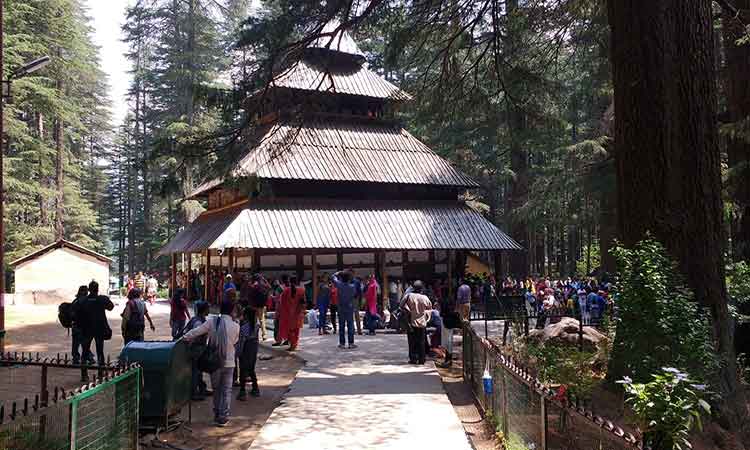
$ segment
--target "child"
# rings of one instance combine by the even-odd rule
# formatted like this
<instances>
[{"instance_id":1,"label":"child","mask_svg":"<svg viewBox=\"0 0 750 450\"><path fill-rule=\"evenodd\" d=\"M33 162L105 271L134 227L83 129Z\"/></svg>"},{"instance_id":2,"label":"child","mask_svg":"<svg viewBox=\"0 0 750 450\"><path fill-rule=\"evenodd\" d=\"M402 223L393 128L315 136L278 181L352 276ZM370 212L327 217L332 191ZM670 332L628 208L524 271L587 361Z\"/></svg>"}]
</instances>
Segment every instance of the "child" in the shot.
<instances>
[{"instance_id":1,"label":"child","mask_svg":"<svg viewBox=\"0 0 750 450\"><path fill-rule=\"evenodd\" d=\"M240 328L239 340L237 344L236 352L239 356L240 370L240 391L237 400L242 401L246 401L246 384L248 376L251 379L252 387L250 395L257 398L260 395L256 373L255 369L259 344L258 335L259 329L256 320L256 313L254 308L245 308Z\"/></svg>"}]
</instances>

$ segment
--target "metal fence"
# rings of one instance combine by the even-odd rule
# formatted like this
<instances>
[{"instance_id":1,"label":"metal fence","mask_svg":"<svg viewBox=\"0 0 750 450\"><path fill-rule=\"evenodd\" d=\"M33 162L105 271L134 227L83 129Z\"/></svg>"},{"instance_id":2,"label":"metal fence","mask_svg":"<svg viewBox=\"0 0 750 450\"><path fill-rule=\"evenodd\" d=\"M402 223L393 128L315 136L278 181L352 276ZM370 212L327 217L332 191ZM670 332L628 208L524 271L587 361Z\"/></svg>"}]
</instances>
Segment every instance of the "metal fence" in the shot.
<instances>
[{"instance_id":1,"label":"metal fence","mask_svg":"<svg viewBox=\"0 0 750 450\"><path fill-rule=\"evenodd\" d=\"M141 372L140 366L131 365L127 367L114 368L91 383L72 391L55 388L46 401L37 395L32 401L13 402L7 410L6 405L0 406L0 450L137 450Z\"/></svg>"},{"instance_id":2,"label":"metal fence","mask_svg":"<svg viewBox=\"0 0 750 450\"><path fill-rule=\"evenodd\" d=\"M522 334L528 338L530 329L543 329L547 323L556 323L565 318L576 319L578 328L578 349L583 350L584 342L583 338L584 332L584 327L600 327L607 321L613 320L617 312L613 305L608 305L605 311L595 317L581 315L581 311L576 308L570 309L565 306L557 306L550 308L537 308L528 304L525 297L521 295L501 295L490 299L484 303L472 303L468 321L475 322L484 321L484 334L486 339L489 335L488 322L503 322L503 346L508 342L508 333L512 333L511 324L516 323L520 325Z\"/></svg>"},{"instance_id":3,"label":"metal fence","mask_svg":"<svg viewBox=\"0 0 750 450\"><path fill-rule=\"evenodd\" d=\"M557 393L547 388L526 370L504 355L486 339L481 338L469 324L465 324L463 331L463 360L464 380L471 384L474 395L485 412L492 414L505 439L505 450L627 450L640 448L635 437L610 421L587 410L575 399L557 397ZM482 377L486 367L492 379L491 393L485 393Z\"/></svg>"}]
</instances>

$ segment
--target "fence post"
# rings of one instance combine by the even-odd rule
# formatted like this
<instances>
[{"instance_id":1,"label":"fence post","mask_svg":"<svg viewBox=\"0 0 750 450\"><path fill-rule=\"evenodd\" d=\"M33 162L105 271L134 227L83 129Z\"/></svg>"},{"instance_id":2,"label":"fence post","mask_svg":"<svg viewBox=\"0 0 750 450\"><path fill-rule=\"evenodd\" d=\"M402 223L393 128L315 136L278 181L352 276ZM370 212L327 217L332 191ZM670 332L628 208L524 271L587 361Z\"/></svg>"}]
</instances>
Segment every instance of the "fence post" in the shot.
<instances>
[{"instance_id":1,"label":"fence post","mask_svg":"<svg viewBox=\"0 0 750 450\"><path fill-rule=\"evenodd\" d=\"M524 310L524 333L526 338L528 338L529 334L529 319L528 310L526 307Z\"/></svg>"},{"instance_id":2,"label":"fence post","mask_svg":"<svg viewBox=\"0 0 750 450\"><path fill-rule=\"evenodd\" d=\"M506 378L506 368L503 364L501 373L502 393L501 401L503 414L502 415L502 431L504 436L508 437L509 432L508 419L508 398Z\"/></svg>"},{"instance_id":3,"label":"fence post","mask_svg":"<svg viewBox=\"0 0 750 450\"><path fill-rule=\"evenodd\" d=\"M470 328L467 332L467 334L469 337L469 346L470 354L469 352L471 364L470 380L472 384L472 390L474 389L474 385L475 381L474 376L474 334Z\"/></svg>"},{"instance_id":4,"label":"fence post","mask_svg":"<svg viewBox=\"0 0 750 450\"><path fill-rule=\"evenodd\" d=\"M48 366L45 364L43 364L41 370L41 408L45 408L48 404L49 395L48 388ZM44 413L40 418L40 435L42 440L46 434L46 421L47 417Z\"/></svg>"},{"instance_id":5,"label":"fence post","mask_svg":"<svg viewBox=\"0 0 750 450\"><path fill-rule=\"evenodd\" d=\"M70 407L70 411L69 416L70 418L69 423L70 421L69 427L70 445L69 450L76 450L77 430L78 406L78 402L74 397L71 402Z\"/></svg>"},{"instance_id":6,"label":"fence post","mask_svg":"<svg viewBox=\"0 0 750 450\"><path fill-rule=\"evenodd\" d=\"M547 450L547 432L548 428L547 405L547 399L544 394L540 393L540 397L541 401L540 403L541 433L541 450Z\"/></svg>"}]
</instances>

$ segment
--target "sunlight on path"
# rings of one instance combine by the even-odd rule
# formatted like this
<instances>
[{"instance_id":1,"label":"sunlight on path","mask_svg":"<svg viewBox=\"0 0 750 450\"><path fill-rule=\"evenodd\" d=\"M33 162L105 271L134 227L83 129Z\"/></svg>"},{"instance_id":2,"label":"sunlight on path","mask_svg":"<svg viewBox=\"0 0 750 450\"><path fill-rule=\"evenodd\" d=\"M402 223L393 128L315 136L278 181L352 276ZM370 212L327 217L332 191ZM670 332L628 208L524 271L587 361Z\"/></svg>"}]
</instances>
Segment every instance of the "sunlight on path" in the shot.
<instances>
[{"instance_id":1,"label":"sunlight on path","mask_svg":"<svg viewBox=\"0 0 750 450\"><path fill-rule=\"evenodd\" d=\"M449 448L453 450L469 450L470 446L460 421L446 395L440 378L431 362L423 366L407 365L406 335L357 336L358 350L338 350L335 336L319 336L306 328L298 355L307 361L306 366L301 369L282 403L273 413L250 448L258 450L327 449L352 449Z\"/></svg>"}]
</instances>

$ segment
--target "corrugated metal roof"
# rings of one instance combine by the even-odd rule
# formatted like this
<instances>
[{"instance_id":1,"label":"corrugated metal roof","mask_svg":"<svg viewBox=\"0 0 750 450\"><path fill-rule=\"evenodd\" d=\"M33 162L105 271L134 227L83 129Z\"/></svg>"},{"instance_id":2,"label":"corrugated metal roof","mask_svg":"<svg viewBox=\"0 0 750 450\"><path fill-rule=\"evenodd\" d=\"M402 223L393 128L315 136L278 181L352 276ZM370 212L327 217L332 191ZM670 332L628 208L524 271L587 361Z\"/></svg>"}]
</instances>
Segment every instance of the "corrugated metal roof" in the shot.
<instances>
[{"instance_id":1,"label":"corrugated metal roof","mask_svg":"<svg viewBox=\"0 0 750 450\"><path fill-rule=\"evenodd\" d=\"M431 249L480 250L521 250L520 245L470 207L460 202L368 201L355 202L320 200L285 200L273 202L257 202L223 214L205 213L167 245L160 253L195 252L206 248L305 249L420 250Z\"/></svg>"},{"instance_id":2,"label":"corrugated metal roof","mask_svg":"<svg viewBox=\"0 0 750 450\"><path fill-rule=\"evenodd\" d=\"M330 92L402 101L409 101L412 97L407 93L364 66L359 64L332 64L328 66L321 62L314 62L309 58L303 58L288 69L276 76L270 86L302 90Z\"/></svg>"},{"instance_id":3,"label":"corrugated metal roof","mask_svg":"<svg viewBox=\"0 0 750 450\"><path fill-rule=\"evenodd\" d=\"M447 186L465 188L477 188L477 184L467 176L458 171L447 161L402 128L381 124L357 124L316 121L302 125L280 124L272 126L262 139L260 144L241 160L233 173L235 177L255 175L261 178L334 181L349 181ZM222 180L218 179L203 184L192 193L190 197L199 195L221 184Z\"/></svg>"},{"instance_id":4,"label":"corrugated metal roof","mask_svg":"<svg viewBox=\"0 0 750 450\"><path fill-rule=\"evenodd\" d=\"M166 255L176 253L199 252L207 248L212 248L211 246L216 239L230 226L242 211L243 207L236 207L218 211L209 211L202 214L171 239L159 252L160 255Z\"/></svg>"}]
</instances>

